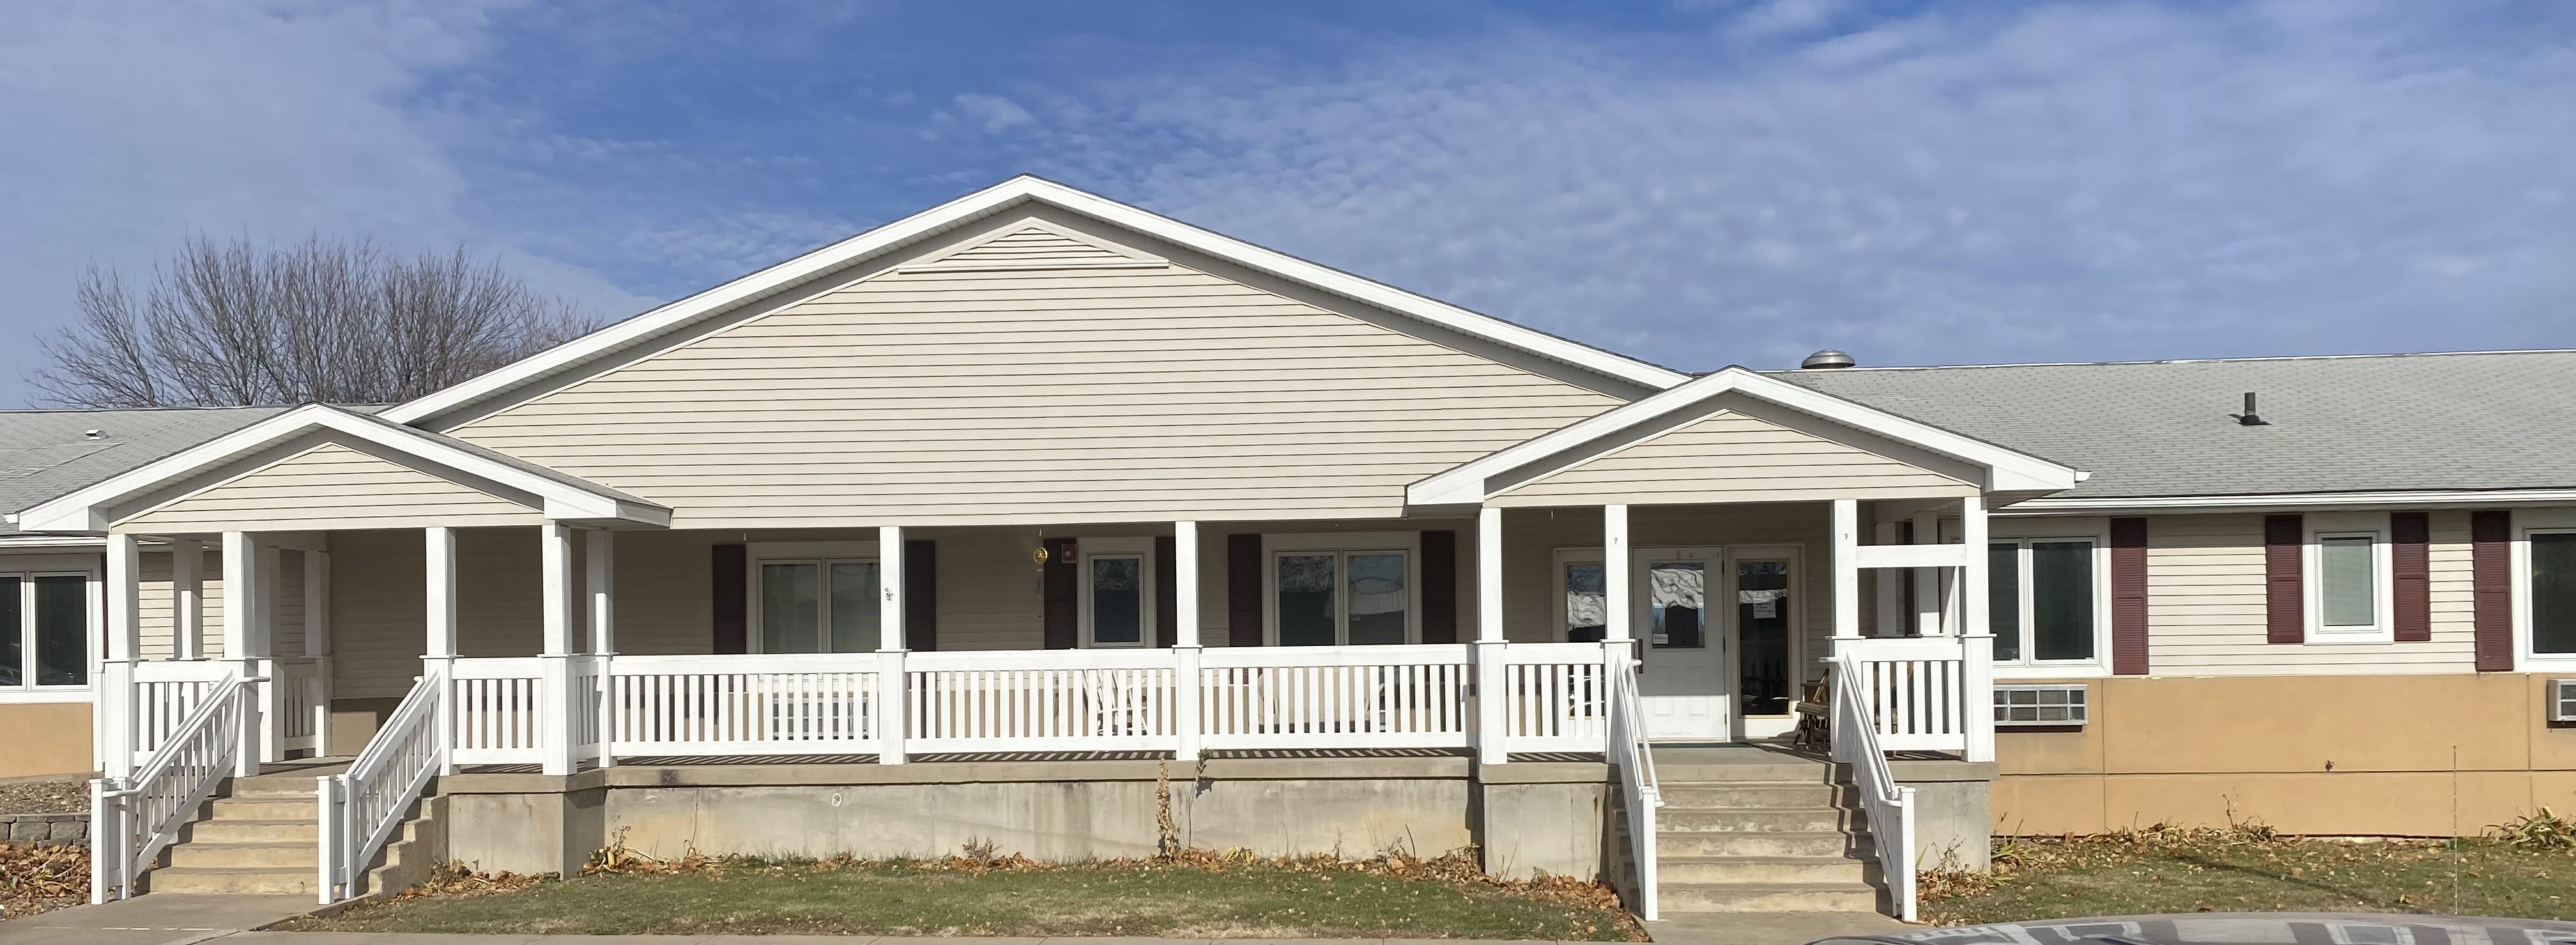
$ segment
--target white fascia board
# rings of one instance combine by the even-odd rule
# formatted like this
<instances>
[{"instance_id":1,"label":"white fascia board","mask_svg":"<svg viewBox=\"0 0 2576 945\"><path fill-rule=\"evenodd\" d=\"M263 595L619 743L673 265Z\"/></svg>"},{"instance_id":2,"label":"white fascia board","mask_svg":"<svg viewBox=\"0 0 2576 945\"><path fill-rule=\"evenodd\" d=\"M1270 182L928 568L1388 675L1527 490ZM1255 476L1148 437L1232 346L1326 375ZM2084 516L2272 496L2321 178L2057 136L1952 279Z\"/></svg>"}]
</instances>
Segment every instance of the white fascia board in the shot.
<instances>
[{"instance_id":1,"label":"white fascia board","mask_svg":"<svg viewBox=\"0 0 2576 945\"><path fill-rule=\"evenodd\" d=\"M23 530L93 532L110 528L106 509L117 501L146 492L202 470L317 429L328 429L541 496L544 514L550 519L621 519L648 523L655 509L665 525L670 511L593 492L463 450L415 431L377 421L325 405L307 404L27 510L22 516Z\"/></svg>"},{"instance_id":2,"label":"white fascia board","mask_svg":"<svg viewBox=\"0 0 2576 945\"><path fill-rule=\"evenodd\" d=\"M1043 179L1023 175L668 304L470 380L381 412L379 418L404 425L460 408L760 298L1025 201L1037 201L1091 217L1262 272L1652 389L1670 388L1690 381L1689 375L1572 342L1241 241Z\"/></svg>"},{"instance_id":3,"label":"white fascia board","mask_svg":"<svg viewBox=\"0 0 2576 945\"><path fill-rule=\"evenodd\" d=\"M2278 511L2324 508L2482 507L2576 505L2576 488L2546 489L2444 490L2400 490L2365 492L2237 494L2233 495L2076 498L2035 498L1998 510L1996 514L2023 516L2058 515L2099 515L2132 512L2168 513Z\"/></svg>"},{"instance_id":4,"label":"white fascia board","mask_svg":"<svg viewBox=\"0 0 2576 945\"><path fill-rule=\"evenodd\" d=\"M1409 486L1408 504L1416 506L1469 505L1490 498L1483 485L1490 477L1726 393L1738 393L1975 464L1990 471L1983 488L1992 492L2054 492L2072 488L2085 474L2071 468L1736 367L1730 367L1472 461Z\"/></svg>"}]
</instances>

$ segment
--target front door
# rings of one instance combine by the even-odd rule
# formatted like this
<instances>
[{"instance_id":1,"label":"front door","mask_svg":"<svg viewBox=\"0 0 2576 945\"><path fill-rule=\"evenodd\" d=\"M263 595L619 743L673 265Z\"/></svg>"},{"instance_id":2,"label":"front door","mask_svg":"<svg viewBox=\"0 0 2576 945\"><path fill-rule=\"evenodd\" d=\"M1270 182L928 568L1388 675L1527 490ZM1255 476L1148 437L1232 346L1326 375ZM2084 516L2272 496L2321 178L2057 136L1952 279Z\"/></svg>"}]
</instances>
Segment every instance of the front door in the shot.
<instances>
[{"instance_id":1,"label":"front door","mask_svg":"<svg viewBox=\"0 0 2576 945\"><path fill-rule=\"evenodd\" d=\"M1711 548L1639 549L1633 559L1635 613L1632 626L1645 643L1640 691L1646 734L1653 739L1667 741L1721 741L1730 738L1729 690L1722 628L1723 614L1714 595L1727 586L1722 549Z\"/></svg>"},{"instance_id":2,"label":"front door","mask_svg":"<svg viewBox=\"0 0 2576 945\"><path fill-rule=\"evenodd\" d=\"M1733 677L1740 734L1754 739L1787 735L1795 728L1791 713L1797 684L1802 678L1797 660L1798 642L1794 635L1799 602L1793 592L1797 550L1790 547L1730 547L1727 568L1733 580L1733 590L1723 598L1731 604L1734 618L1729 676Z\"/></svg>"}]
</instances>

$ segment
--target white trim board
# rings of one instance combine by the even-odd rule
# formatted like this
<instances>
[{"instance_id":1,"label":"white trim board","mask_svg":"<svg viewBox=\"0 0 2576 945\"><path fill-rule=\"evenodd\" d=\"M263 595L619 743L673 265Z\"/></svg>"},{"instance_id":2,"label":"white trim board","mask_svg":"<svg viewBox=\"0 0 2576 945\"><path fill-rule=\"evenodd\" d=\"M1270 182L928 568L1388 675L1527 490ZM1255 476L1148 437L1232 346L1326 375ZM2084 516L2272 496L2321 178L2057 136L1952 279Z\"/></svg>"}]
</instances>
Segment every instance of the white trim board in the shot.
<instances>
[{"instance_id":1,"label":"white trim board","mask_svg":"<svg viewBox=\"0 0 2576 945\"><path fill-rule=\"evenodd\" d=\"M1260 272L1633 384L1659 390L1686 383L1688 375L1567 340L1222 235L1041 178L1022 175L660 307L471 380L387 410L380 415L390 422L443 429L486 403L509 400L514 393L562 386L559 375L578 374L592 361L838 272L1017 206L1034 203L1056 207Z\"/></svg>"},{"instance_id":2,"label":"white trim board","mask_svg":"<svg viewBox=\"0 0 2576 945\"><path fill-rule=\"evenodd\" d=\"M1734 394L1794 411L1969 464L1984 471L1986 481L1978 485L1990 492L2055 492L2075 487L2085 474L2059 464L1765 376L1739 366L1732 366L1501 450L1412 484L1406 496L1410 506L1471 505L1554 471L1577 466L1665 431L1667 417L1695 418L1713 412L1717 398ZM1543 462L1554 468L1543 470L1524 469ZM1503 474L1512 474L1513 482L1496 483Z\"/></svg>"},{"instance_id":3,"label":"white trim board","mask_svg":"<svg viewBox=\"0 0 2576 945\"><path fill-rule=\"evenodd\" d=\"M407 466L487 492L497 489L518 494L500 496L539 509L550 520L619 526L667 527L671 512L665 507L566 477L550 476L494 458L445 438L327 405L307 404L29 509L21 517L31 531L105 531L118 519L144 510L129 507L144 499L153 507L181 497L162 494L180 486L192 493L238 476L209 476L237 465L264 466L290 457L328 440L383 458L396 457Z\"/></svg>"},{"instance_id":4,"label":"white trim board","mask_svg":"<svg viewBox=\"0 0 2576 945\"><path fill-rule=\"evenodd\" d=\"M2329 508L2494 508L2576 504L2576 488L2546 489L2434 490L2323 493L2281 493L2197 496L2159 496L2087 498L2034 498L1994 512L1999 516L2106 515L2129 513L2157 513L2170 514L2285 511Z\"/></svg>"}]
</instances>

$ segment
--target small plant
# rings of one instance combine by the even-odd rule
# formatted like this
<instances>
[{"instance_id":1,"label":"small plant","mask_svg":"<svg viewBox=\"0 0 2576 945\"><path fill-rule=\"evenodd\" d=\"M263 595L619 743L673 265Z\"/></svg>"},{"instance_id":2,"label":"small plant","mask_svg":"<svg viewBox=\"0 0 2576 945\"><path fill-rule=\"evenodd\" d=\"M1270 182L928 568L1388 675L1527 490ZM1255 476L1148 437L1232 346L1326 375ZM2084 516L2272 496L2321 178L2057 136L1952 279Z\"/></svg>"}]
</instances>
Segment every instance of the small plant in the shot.
<instances>
[{"instance_id":1,"label":"small plant","mask_svg":"<svg viewBox=\"0 0 2576 945\"><path fill-rule=\"evenodd\" d=\"M998 850L998 844L987 838L970 838L967 842L961 845L959 858L967 863L981 867L990 867L1001 859Z\"/></svg>"},{"instance_id":2,"label":"small plant","mask_svg":"<svg viewBox=\"0 0 2576 945\"><path fill-rule=\"evenodd\" d=\"M2576 820L2558 815L2550 807L2544 806L2537 811L2489 828L2489 835L2510 847L2522 850L2549 850L2576 849Z\"/></svg>"}]
</instances>

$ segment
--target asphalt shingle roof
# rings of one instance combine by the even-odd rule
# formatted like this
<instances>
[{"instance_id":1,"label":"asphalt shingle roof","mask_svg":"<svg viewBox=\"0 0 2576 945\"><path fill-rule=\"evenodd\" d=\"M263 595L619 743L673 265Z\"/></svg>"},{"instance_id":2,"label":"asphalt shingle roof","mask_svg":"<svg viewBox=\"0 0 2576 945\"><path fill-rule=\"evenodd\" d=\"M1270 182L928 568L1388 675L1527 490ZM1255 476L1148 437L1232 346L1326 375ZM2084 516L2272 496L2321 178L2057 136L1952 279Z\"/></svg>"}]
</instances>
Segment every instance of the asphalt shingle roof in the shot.
<instances>
[{"instance_id":1,"label":"asphalt shingle roof","mask_svg":"<svg viewBox=\"0 0 2576 945\"><path fill-rule=\"evenodd\" d=\"M2466 490L2576 486L2576 350L2337 357L1765 372L1770 376L2089 471L2093 475L2065 497L2119 497L2401 490ZM2244 427L2233 418L2246 392L2256 392L2265 426Z\"/></svg>"},{"instance_id":2,"label":"asphalt shingle roof","mask_svg":"<svg viewBox=\"0 0 2576 945\"><path fill-rule=\"evenodd\" d=\"M215 438L288 409L281 407L236 407L111 410L0 410L0 513L13 514ZM15 531L14 524L0 524L0 531ZM85 434L93 429L103 435L93 440Z\"/></svg>"}]
</instances>

